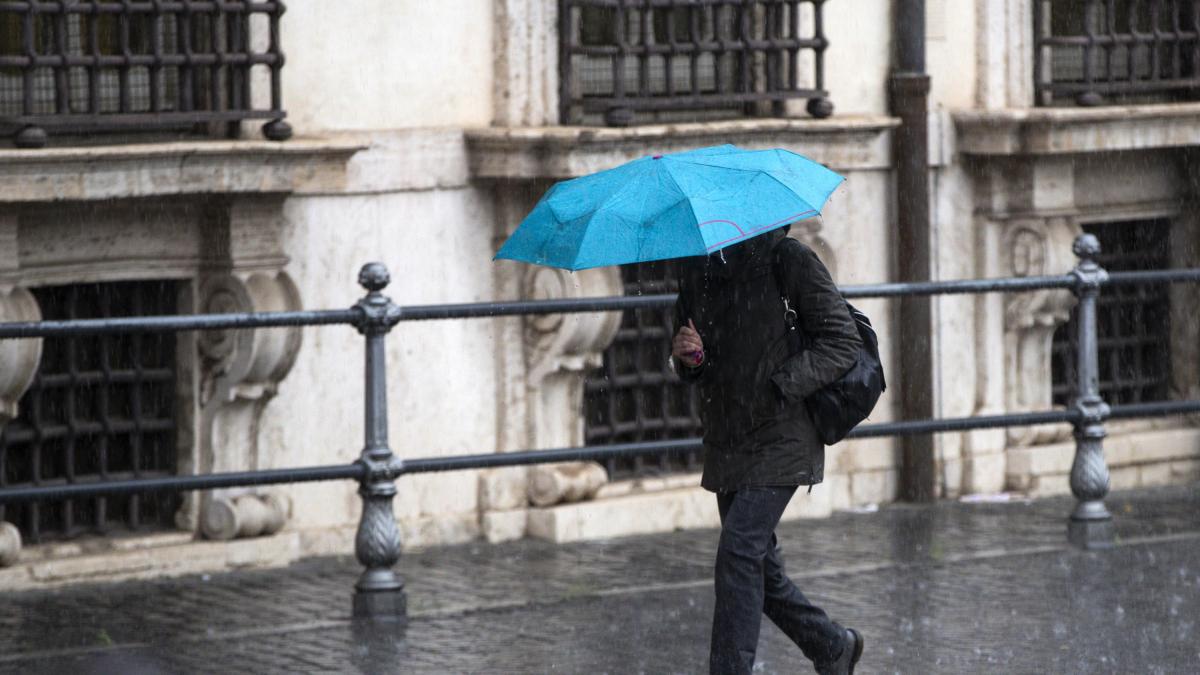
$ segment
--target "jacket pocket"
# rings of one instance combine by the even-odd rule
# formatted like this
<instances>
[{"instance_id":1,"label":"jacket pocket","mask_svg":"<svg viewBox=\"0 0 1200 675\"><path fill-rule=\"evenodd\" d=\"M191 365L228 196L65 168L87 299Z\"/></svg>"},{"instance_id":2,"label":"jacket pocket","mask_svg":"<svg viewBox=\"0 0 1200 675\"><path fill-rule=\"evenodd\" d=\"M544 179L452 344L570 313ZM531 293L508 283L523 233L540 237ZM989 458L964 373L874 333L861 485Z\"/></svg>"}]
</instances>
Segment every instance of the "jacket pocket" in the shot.
<instances>
[{"instance_id":1,"label":"jacket pocket","mask_svg":"<svg viewBox=\"0 0 1200 675\"><path fill-rule=\"evenodd\" d=\"M754 380L754 389L752 393L751 414L752 425L756 427L785 416L791 407L784 399L770 378L788 357L789 344L788 335L785 334L771 343L759 361Z\"/></svg>"}]
</instances>

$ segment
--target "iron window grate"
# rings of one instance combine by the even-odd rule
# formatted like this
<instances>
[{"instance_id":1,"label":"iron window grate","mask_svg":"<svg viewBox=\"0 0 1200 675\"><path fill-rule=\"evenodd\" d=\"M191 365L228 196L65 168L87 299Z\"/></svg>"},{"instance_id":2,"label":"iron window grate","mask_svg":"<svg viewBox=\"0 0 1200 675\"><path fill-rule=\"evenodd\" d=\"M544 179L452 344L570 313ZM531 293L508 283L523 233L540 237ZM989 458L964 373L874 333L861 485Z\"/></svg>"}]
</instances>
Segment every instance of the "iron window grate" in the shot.
<instances>
[{"instance_id":1,"label":"iron window grate","mask_svg":"<svg viewBox=\"0 0 1200 675\"><path fill-rule=\"evenodd\" d=\"M1035 0L1035 86L1039 105L1099 105L1107 102L1143 102L1194 99L1200 91L1200 4L1192 0Z\"/></svg>"},{"instance_id":2,"label":"iron window grate","mask_svg":"<svg viewBox=\"0 0 1200 675\"><path fill-rule=\"evenodd\" d=\"M563 124L597 123L598 119L615 126L641 122L766 114L783 116L787 99L810 99L809 113L823 118L831 113L824 87L824 52L828 44L822 25L823 0L560 0L560 113Z\"/></svg>"},{"instance_id":3,"label":"iron window grate","mask_svg":"<svg viewBox=\"0 0 1200 675\"><path fill-rule=\"evenodd\" d=\"M589 374L585 380L585 436L587 444L600 444L692 438L702 435L697 391L682 382L669 367L673 322L671 309L626 310L614 342L604 353L602 368ZM652 460L640 457L607 460L606 466L611 480L698 471L702 463L701 453L697 452L678 457L661 456ZM622 267L626 296L678 292L678 261L662 261Z\"/></svg>"},{"instance_id":4,"label":"iron window grate","mask_svg":"<svg viewBox=\"0 0 1200 675\"><path fill-rule=\"evenodd\" d=\"M1099 356L1099 386L1101 395L1110 405L1166 400L1169 396L1171 369L1170 347L1169 286L1161 284L1107 285L1097 300L1097 332ZM1083 228L1101 241L1102 253L1096 261L1109 271L1124 271L1166 269L1169 265L1170 221L1163 219L1087 225ZM1053 399L1055 404L1068 406L1075 394L1076 322L1073 311L1071 320L1057 330L1053 338L1052 355Z\"/></svg>"},{"instance_id":5,"label":"iron window grate","mask_svg":"<svg viewBox=\"0 0 1200 675\"><path fill-rule=\"evenodd\" d=\"M280 77L283 59L279 43L279 19L283 11L282 2L213 0L100 0L69 2L0 0L0 127L18 130L29 126L69 132L89 132L99 130L189 130L198 125L228 123L251 119L281 120ZM259 71L270 86L269 109L255 108L251 84Z\"/></svg>"},{"instance_id":6,"label":"iron window grate","mask_svg":"<svg viewBox=\"0 0 1200 675\"><path fill-rule=\"evenodd\" d=\"M0 488L174 475L177 456L174 414L176 358L174 333L45 338L39 372L19 404L19 415L0 433ZM35 543L113 531L171 527L180 498L175 494L35 502L0 506L0 517L17 525L26 540ZM176 314L176 282L145 281L48 287L33 290L46 320L169 314Z\"/></svg>"}]
</instances>

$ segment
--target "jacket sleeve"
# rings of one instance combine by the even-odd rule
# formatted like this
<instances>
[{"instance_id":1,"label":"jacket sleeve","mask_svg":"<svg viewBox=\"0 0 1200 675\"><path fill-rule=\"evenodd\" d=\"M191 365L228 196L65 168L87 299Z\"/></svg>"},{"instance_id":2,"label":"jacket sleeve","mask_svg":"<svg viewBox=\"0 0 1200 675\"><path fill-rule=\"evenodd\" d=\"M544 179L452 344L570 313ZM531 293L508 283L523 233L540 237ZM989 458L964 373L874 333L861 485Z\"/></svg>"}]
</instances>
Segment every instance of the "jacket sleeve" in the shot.
<instances>
[{"instance_id":1,"label":"jacket sleeve","mask_svg":"<svg viewBox=\"0 0 1200 675\"><path fill-rule=\"evenodd\" d=\"M797 402L840 377L854 364L861 342L857 327L827 269L810 247L798 242L782 247L780 262L780 273L789 299L798 315L798 322L805 338L805 348L787 358L770 377L785 401Z\"/></svg>"},{"instance_id":2,"label":"jacket sleeve","mask_svg":"<svg viewBox=\"0 0 1200 675\"><path fill-rule=\"evenodd\" d=\"M686 289L681 287L674 309L671 338L672 341L682 326L686 324L689 318L694 319L690 306ZM671 361L678 376L685 382L694 382L700 379L707 368L708 361L706 357L697 368L688 367L672 355L668 357Z\"/></svg>"}]
</instances>

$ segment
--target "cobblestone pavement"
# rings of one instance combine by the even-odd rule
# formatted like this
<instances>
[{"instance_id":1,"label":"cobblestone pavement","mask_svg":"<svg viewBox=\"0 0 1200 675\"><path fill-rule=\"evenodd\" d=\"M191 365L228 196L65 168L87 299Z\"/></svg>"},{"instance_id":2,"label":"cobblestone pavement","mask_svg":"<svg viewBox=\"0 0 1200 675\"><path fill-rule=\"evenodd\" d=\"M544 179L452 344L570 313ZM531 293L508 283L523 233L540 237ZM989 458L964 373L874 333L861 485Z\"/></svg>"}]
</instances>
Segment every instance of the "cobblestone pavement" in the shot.
<instances>
[{"instance_id":1,"label":"cobblestone pavement","mask_svg":"<svg viewBox=\"0 0 1200 675\"><path fill-rule=\"evenodd\" d=\"M527 541L499 545L473 544L411 552L399 563L408 585L410 620L407 626L355 624L347 617L358 564L350 557L311 559L284 569L7 594L0 601L0 672L447 672L692 673L705 671L711 604L710 568L716 532L693 531L566 545ZM1002 504L895 505L870 514L840 513L828 519L784 524L779 530L791 574L809 597L867 637L861 673L1190 673L1200 669L1200 488L1194 486L1114 494L1107 502L1117 517L1118 546L1108 551L1079 552L1064 545L1068 499ZM762 673L813 672L796 647L765 621L758 662Z\"/></svg>"}]
</instances>

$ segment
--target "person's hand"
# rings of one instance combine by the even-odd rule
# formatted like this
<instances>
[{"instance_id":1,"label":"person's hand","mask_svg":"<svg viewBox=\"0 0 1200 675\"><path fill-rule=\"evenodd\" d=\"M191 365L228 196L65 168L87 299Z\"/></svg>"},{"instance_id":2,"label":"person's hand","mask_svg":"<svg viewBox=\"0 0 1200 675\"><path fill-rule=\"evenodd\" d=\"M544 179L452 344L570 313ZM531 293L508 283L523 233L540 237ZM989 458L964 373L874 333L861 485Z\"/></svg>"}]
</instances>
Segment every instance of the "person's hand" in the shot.
<instances>
[{"instance_id":1,"label":"person's hand","mask_svg":"<svg viewBox=\"0 0 1200 675\"><path fill-rule=\"evenodd\" d=\"M688 319L688 326L682 326L673 339L672 348L672 355L685 365L691 367L697 367L704 361L703 342L691 319Z\"/></svg>"}]
</instances>

